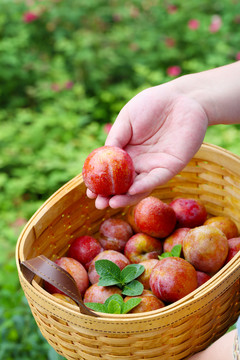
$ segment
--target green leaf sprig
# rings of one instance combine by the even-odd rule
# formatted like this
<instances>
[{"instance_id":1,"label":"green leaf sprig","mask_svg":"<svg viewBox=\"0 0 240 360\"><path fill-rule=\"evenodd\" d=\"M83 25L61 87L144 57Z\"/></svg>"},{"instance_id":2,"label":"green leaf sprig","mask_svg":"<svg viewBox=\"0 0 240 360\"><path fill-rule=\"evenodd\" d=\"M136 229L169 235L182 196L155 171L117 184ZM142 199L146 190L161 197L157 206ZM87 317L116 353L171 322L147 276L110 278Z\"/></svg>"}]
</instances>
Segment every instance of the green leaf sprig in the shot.
<instances>
[{"instance_id":1,"label":"green leaf sprig","mask_svg":"<svg viewBox=\"0 0 240 360\"><path fill-rule=\"evenodd\" d=\"M143 265L139 264L132 264L128 265L122 270L114 263L108 259L96 260L95 266L96 270L100 277L98 284L100 286L110 286L117 285L122 291L122 295L133 296L141 295L144 289L143 284L136 280L134 280L143 273L145 269Z\"/></svg>"},{"instance_id":2,"label":"green leaf sprig","mask_svg":"<svg viewBox=\"0 0 240 360\"><path fill-rule=\"evenodd\" d=\"M117 294L114 294L109 297L104 303L105 304L90 302L85 303L85 305L95 311L104 313L119 314L125 314L135 307L141 302L141 298L131 298L125 302L124 301L121 295Z\"/></svg>"},{"instance_id":3,"label":"green leaf sprig","mask_svg":"<svg viewBox=\"0 0 240 360\"><path fill-rule=\"evenodd\" d=\"M159 260L161 260L168 257L180 257L181 253L182 245L180 244L178 244L174 246L170 252L165 252L158 256Z\"/></svg>"}]
</instances>

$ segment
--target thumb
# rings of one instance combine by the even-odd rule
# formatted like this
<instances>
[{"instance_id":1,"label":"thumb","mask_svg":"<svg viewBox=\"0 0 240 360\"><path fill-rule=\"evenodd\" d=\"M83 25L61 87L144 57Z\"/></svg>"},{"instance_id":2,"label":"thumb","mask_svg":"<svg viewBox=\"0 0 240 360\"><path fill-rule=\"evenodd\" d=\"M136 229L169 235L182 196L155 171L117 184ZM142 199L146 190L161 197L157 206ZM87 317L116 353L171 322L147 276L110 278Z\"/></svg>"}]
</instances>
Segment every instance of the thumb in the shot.
<instances>
[{"instance_id":1,"label":"thumb","mask_svg":"<svg viewBox=\"0 0 240 360\"><path fill-rule=\"evenodd\" d=\"M132 137L132 127L129 120L129 117L126 105L120 112L115 121L109 133L105 142L105 145L112 146L116 146L122 148L124 148L130 141Z\"/></svg>"}]
</instances>

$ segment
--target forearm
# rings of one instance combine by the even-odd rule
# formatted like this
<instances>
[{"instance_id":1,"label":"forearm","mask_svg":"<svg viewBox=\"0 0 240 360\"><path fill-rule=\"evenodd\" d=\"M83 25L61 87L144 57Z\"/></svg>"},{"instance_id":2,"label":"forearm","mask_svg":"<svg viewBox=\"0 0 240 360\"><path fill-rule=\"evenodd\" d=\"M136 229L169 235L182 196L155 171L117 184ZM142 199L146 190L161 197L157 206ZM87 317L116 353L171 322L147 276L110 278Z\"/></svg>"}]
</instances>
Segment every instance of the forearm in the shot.
<instances>
[{"instance_id":1,"label":"forearm","mask_svg":"<svg viewBox=\"0 0 240 360\"><path fill-rule=\"evenodd\" d=\"M174 81L176 87L180 92L190 96L196 100L201 104L207 115L209 121L209 125L220 124L231 124L240 123L240 61L239 61L232 64L206 71L181 77Z\"/></svg>"},{"instance_id":2,"label":"forearm","mask_svg":"<svg viewBox=\"0 0 240 360\"><path fill-rule=\"evenodd\" d=\"M189 358L189 360L207 360L211 359L216 360L233 360L233 348L234 338L236 334L236 330L232 330L234 331L229 332L224 335L205 350Z\"/></svg>"}]
</instances>

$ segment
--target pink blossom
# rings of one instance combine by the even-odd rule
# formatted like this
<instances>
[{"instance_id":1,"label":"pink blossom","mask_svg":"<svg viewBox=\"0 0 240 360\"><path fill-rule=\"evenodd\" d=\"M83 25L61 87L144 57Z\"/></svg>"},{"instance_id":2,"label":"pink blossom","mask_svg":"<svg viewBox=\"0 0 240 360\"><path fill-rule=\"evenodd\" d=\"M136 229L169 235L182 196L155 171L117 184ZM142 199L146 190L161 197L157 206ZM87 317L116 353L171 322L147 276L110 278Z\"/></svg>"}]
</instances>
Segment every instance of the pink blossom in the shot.
<instances>
[{"instance_id":1,"label":"pink blossom","mask_svg":"<svg viewBox=\"0 0 240 360\"><path fill-rule=\"evenodd\" d=\"M240 14L237 14L234 19L234 21L236 24L240 24Z\"/></svg>"},{"instance_id":2,"label":"pink blossom","mask_svg":"<svg viewBox=\"0 0 240 360\"><path fill-rule=\"evenodd\" d=\"M240 60L240 53L239 51L236 55L236 60Z\"/></svg>"},{"instance_id":3,"label":"pink blossom","mask_svg":"<svg viewBox=\"0 0 240 360\"><path fill-rule=\"evenodd\" d=\"M23 21L26 23L30 23L36 20L37 18L38 20L38 15L34 13L29 11L29 12L24 13L23 16Z\"/></svg>"},{"instance_id":4,"label":"pink blossom","mask_svg":"<svg viewBox=\"0 0 240 360\"><path fill-rule=\"evenodd\" d=\"M120 22L122 20L122 16L120 14L116 13L115 14L114 13L112 17L114 22Z\"/></svg>"},{"instance_id":5,"label":"pink blossom","mask_svg":"<svg viewBox=\"0 0 240 360\"><path fill-rule=\"evenodd\" d=\"M209 31L213 33L217 32L221 27L222 23L222 20L220 16L218 15L214 15L213 17L212 15L212 20L210 25L209 27Z\"/></svg>"},{"instance_id":6,"label":"pink blossom","mask_svg":"<svg viewBox=\"0 0 240 360\"><path fill-rule=\"evenodd\" d=\"M167 74L172 77L176 77L176 76L180 75L181 71L181 68L178 66L171 66L167 68Z\"/></svg>"},{"instance_id":7,"label":"pink blossom","mask_svg":"<svg viewBox=\"0 0 240 360\"><path fill-rule=\"evenodd\" d=\"M104 125L104 132L108 134L110 131L112 127L112 124L110 123L108 123Z\"/></svg>"},{"instance_id":8,"label":"pink blossom","mask_svg":"<svg viewBox=\"0 0 240 360\"><path fill-rule=\"evenodd\" d=\"M66 89L70 89L73 87L74 83L71 81L69 81L65 83L65 87Z\"/></svg>"},{"instance_id":9,"label":"pink blossom","mask_svg":"<svg viewBox=\"0 0 240 360\"><path fill-rule=\"evenodd\" d=\"M136 52L139 48L138 44L134 43L130 43L129 46L130 49L135 52L135 50Z\"/></svg>"},{"instance_id":10,"label":"pink blossom","mask_svg":"<svg viewBox=\"0 0 240 360\"><path fill-rule=\"evenodd\" d=\"M10 225L16 235L18 235L20 231L20 229L24 227L27 223L27 220L24 218L18 218Z\"/></svg>"},{"instance_id":11,"label":"pink blossom","mask_svg":"<svg viewBox=\"0 0 240 360\"><path fill-rule=\"evenodd\" d=\"M169 14L171 14L176 13L178 9L176 5L170 4L167 6L167 10Z\"/></svg>"},{"instance_id":12,"label":"pink blossom","mask_svg":"<svg viewBox=\"0 0 240 360\"><path fill-rule=\"evenodd\" d=\"M59 84L55 83L51 84L51 89L55 92L59 92L61 89Z\"/></svg>"},{"instance_id":13,"label":"pink blossom","mask_svg":"<svg viewBox=\"0 0 240 360\"><path fill-rule=\"evenodd\" d=\"M193 30L197 30L199 28L200 24L200 22L196 19L191 19L190 21L189 19L188 25L189 29Z\"/></svg>"},{"instance_id":14,"label":"pink blossom","mask_svg":"<svg viewBox=\"0 0 240 360\"><path fill-rule=\"evenodd\" d=\"M19 227L24 226L27 222L28 221L24 218L17 218L12 224L13 227Z\"/></svg>"},{"instance_id":15,"label":"pink blossom","mask_svg":"<svg viewBox=\"0 0 240 360\"><path fill-rule=\"evenodd\" d=\"M176 41L174 41L176 40L170 37L167 37L165 40L165 45L170 48L175 46Z\"/></svg>"},{"instance_id":16,"label":"pink blossom","mask_svg":"<svg viewBox=\"0 0 240 360\"><path fill-rule=\"evenodd\" d=\"M130 16L133 18L138 18L140 14L139 9L137 7L133 6L130 8Z\"/></svg>"}]
</instances>

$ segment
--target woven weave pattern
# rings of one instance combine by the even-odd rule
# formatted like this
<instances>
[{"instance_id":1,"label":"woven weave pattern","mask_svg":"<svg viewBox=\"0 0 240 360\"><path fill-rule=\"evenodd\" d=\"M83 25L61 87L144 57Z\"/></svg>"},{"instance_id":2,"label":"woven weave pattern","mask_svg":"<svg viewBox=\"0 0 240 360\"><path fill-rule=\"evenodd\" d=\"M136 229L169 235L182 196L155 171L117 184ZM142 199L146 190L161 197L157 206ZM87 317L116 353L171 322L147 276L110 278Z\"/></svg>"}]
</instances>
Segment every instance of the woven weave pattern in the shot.
<instances>
[{"instance_id":1,"label":"woven weave pattern","mask_svg":"<svg viewBox=\"0 0 240 360\"><path fill-rule=\"evenodd\" d=\"M85 195L86 190L80 174L54 194L30 220L19 239L16 251L16 255L20 281L35 319L43 335L54 349L68 359L83 360L104 359L109 360L172 359L176 360L185 359L192 354L203 349L223 334L236 320L240 311L240 296L239 292L240 272L240 255L238 255L206 283L183 299L162 309L147 313L122 315L105 315L96 319L80 313L78 307L54 298L42 288L40 279L36 278L31 286L21 273L19 262L43 254L52 260L65 254L70 244L77 236L96 233L102 221L111 216L125 217L127 209L110 210L97 210L94 205L94 201L88 199ZM155 189L152 194L165 202L169 202L178 197L186 197L199 199L204 203L209 214L216 216L227 216L234 220L240 231L240 158L220 148L205 144L182 172L165 185Z\"/></svg>"}]
</instances>

